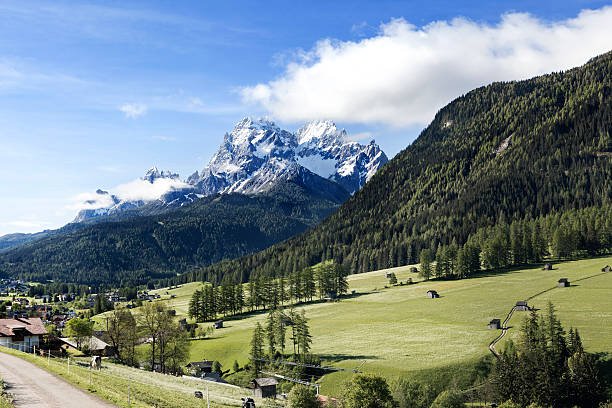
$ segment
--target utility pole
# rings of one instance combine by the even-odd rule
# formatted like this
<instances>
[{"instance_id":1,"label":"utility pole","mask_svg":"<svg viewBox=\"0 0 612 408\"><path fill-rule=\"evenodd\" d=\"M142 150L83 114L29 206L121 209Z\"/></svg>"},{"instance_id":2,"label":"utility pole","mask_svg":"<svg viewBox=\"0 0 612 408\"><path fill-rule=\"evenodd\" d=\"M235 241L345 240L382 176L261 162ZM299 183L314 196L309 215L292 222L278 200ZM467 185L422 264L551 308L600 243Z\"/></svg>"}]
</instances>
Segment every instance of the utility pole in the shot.
<instances>
[{"instance_id":1,"label":"utility pole","mask_svg":"<svg viewBox=\"0 0 612 408\"><path fill-rule=\"evenodd\" d=\"M50 364L50 348L48 351L48 368Z\"/></svg>"},{"instance_id":2,"label":"utility pole","mask_svg":"<svg viewBox=\"0 0 612 408\"><path fill-rule=\"evenodd\" d=\"M67 374L69 377L70 373L70 358L68 355L67 364Z\"/></svg>"}]
</instances>

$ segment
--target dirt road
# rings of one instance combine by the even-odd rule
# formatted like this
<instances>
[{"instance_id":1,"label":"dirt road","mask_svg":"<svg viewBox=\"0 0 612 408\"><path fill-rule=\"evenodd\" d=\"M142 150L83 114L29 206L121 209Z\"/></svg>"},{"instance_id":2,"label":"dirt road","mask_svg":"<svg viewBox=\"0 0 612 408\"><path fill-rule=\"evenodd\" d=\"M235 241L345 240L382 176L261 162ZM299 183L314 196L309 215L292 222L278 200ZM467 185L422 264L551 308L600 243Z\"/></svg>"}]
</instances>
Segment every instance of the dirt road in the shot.
<instances>
[{"instance_id":1,"label":"dirt road","mask_svg":"<svg viewBox=\"0 0 612 408\"><path fill-rule=\"evenodd\" d=\"M114 406L96 398L38 367L15 356L0 353L0 376L7 385L7 391L15 397L15 407L42 408L74 408L97 407L109 408Z\"/></svg>"}]
</instances>

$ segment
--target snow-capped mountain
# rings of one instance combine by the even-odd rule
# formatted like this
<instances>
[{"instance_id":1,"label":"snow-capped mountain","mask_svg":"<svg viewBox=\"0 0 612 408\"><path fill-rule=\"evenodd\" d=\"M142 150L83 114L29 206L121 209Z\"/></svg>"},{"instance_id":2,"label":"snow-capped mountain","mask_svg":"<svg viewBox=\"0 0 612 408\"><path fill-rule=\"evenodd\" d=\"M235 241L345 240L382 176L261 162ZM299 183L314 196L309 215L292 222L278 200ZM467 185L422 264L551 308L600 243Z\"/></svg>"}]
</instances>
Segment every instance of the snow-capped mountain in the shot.
<instances>
[{"instance_id":1,"label":"snow-capped mountain","mask_svg":"<svg viewBox=\"0 0 612 408\"><path fill-rule=\"evenodd\" d=\"M140 183L146 182L145 186L158 193L146 199L125 198L98 189L94 197L87 201L74 221L78 222L94 217L113 214L154 202L158 206L171 208L185 204L207 195L234 192L248 194L264 193L281 181L293 181L311 190L325 195L335 202L341 202L362 187L389 159L374 141L366 145L351 141L344 129L339 130L332 121L312 121L293 133L282 129L273 122L263 119L253 119L247 117L238 122L230 133L226 133L221 145L209 163L199 172L195 172L183 182L177 174L152 168L140 179ZM153 188L158 186L164 191Z\"/></svg>"},{"instance_id":2,"label":"snow-capped mountain","mask_svg":"<svg viewBox=\"0 0 612 408\"><path fill-rule=\"evenodd\" d=\"M204 194L223 192L259 193L269 188L296 164L321 177L338 183L347 191L352 194L363 186L388 159L384 153L373 141L365 146L349 140L345 129L339 130L332 121L313 121L302 127L294 134L280 128L270 121L259 119L245 118L238 122L231 133L225 135L223 143L210 162L200 173L196 172L188 178L187 182Z\"/></svg>"}]
</instances>

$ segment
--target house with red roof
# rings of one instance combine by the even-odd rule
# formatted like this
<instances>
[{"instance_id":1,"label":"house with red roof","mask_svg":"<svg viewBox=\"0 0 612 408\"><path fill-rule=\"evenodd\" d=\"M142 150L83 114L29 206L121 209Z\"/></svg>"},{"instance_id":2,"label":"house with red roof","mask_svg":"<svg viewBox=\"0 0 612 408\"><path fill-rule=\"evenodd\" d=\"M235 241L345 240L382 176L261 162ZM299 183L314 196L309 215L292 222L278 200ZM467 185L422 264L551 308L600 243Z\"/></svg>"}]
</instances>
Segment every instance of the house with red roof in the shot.
<instances>
[{"instance_id":1,"label":"house with red roof","mask_svg":"<svg viewBox=\"0 0 612 408\"><path fill-rule=\"evenodd\" d=\"M39 348L42 341L42 337L48 334L42 321L40 318L12 318L10 319L0 319L0 346L2 346L29 352L33 350L33 347Z\"/></svg>"}]
</instances>

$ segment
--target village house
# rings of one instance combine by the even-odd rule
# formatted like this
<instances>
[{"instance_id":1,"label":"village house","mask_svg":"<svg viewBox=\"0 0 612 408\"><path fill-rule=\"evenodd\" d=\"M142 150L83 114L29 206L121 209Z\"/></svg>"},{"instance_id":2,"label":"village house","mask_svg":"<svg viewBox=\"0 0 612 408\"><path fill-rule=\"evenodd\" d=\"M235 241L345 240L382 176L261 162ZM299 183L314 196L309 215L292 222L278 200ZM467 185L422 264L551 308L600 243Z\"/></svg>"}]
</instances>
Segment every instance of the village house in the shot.
<instances>
[{"instance_id":1,"label":"village house","mask_svg":"<svg viewBox=\"0 0 612 408\"><path fill-rule=\"evenodd\" d=\"M527 301L517 301L515 306L515 310L518 311L529 311L530 309Z\"/></svg>"},{"instance_id":2,"label":"village house","mask_svg":"<svg viewBox=\"0 0 612 408\"><path fill-rule=\"evenodd\" d=\"M543 268L543 270L552 270L552 264L548 263L546 263Z\"/></svg>"},{"instance_id":3,"label":"village house","mask_svg":"<svg viewBox=\"0 0 612 408\"><path fill-rule=\"evenodd\" d=\"M562 278L558 280L558 286L561 287L569 287L570 285L570 283L567 278Z\"/></svg>"},{"instance_id":4,"label":"village house","mask_svg":"<svg viewBox=\"0 0 612 408\"><path fill-rule=\"evenodd\" d=\"M93 355L105 357L111 357L116 353L113 347L95 336L92 336L82 344L80 351L87 350L89 355ZM79 350L76 342L70 338L62 338L58 339L63 343L63 349L70 349Z\"/></svg>"},{"instance_id":5,"label":"village house","mask_svg":"<svg viewBox=\"0 0 612 408\"><path fill-rule=\"evenodd\" d=\"M213 324L214 329L219 329L223 328L223 322L224 324L223 320L218 320L219 321L215 321Z\"/></svg>"},{"instance_id":6,"label":"village house","mask_svg":"<svg viewBox=\"0 0 612 408\"><path fill-rule=\"evenodd\" d=\"M39 348L43 337L48 334L41 319L39 318L13 318L11 319L0 319L0 346L26 351L30 351L34 347Z\"/></svg>"},{"instance_id":7,"label":"village house","mask_svg":"<svg viewBox=\"0 0 612 408\"><path fill-rule=\"evenodd\" d=\"M427 291L427 298L438 298L441 296L437 293L438 292L434 290L431 290Z\"/></svg>"},{"instance_id":8,"label":"village house","mask_svg":"<svg viewBox=\"0 0 612 408\"><path fill-rule=\"evenodd\" d=\"M257 378L251 381L251 386L254 391L254 396L262 398L276 398L276 386L278 385L278 381L274 378L268 377L270 378Z\"/></svg>"},{"instance_id":9,"label":"village house","mask_svg":"<svg viewBox=\"0 0 612 408\"><path fill-rule=\"evenodd\" d=\"M496 330L501 329L501 320L499 319L492 319L488 325L488 329L494 329Z\"/></svg>"},{"instance_id":10,"label":"village house","mask_svg":"<svg viewBox=\"0 0 612 408\"><path fill-rule=\"evenodd\" d=\"M198 376L202 374L207 374L212 373L212 369L214 362L205 360L206 361L196 362L191 362L186 365L186 366L193 375L197 375Z\"/></svg>"}]
</instances>

